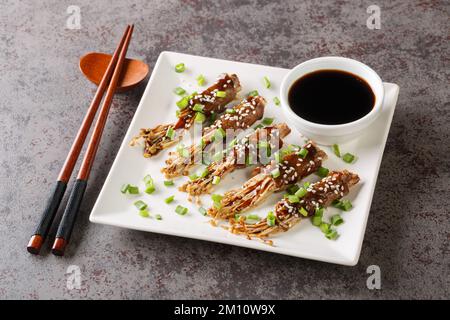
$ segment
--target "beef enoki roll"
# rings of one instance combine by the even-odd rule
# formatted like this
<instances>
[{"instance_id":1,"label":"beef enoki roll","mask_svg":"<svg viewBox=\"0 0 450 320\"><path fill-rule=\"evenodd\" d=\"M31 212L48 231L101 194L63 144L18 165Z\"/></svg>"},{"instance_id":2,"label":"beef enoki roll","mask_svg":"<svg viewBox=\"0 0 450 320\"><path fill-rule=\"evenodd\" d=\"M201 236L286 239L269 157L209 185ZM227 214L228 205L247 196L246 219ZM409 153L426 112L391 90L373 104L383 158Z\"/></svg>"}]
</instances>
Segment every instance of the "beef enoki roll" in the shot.
<instances>
[{"instance_id":1,"label":"beef enoki roll","mask_svg":"<svg viewBox=\"0 0 450 320\"><path fill-rule=\"evenodd\" d=\"M177 135L175 130L182 129L189 129L196 118L206 118L210 116L214 113L219 114L223 112L227 104L236 98L237 94L241 88L237 75L233 74L224 74L211 86L199 94L195 93L180 100L177 104L180 109L177 122L173 124L158 125L154 128L146 129L141 129L140 134L131 141L130 145L135 145L137 141L143 139L145 144L144 147L144 157L151 157L157 154L162 150L174 145L180 139L182 135ZM201 106L201 114L199 117L195 106Z\"/></svg>"},{"instance_id":2,"label":"beef enoki roll","mask_svg":"<svg viewBox=\"0 0 450 320\"><path fill-rule=\"evenodd\" d=\"M259 173L244 184L240 189L236 189L226 192L220 201L216 203L207 211L212 218L227 219L237 214L255 207L264 201L268 196L274 192L280 191L313 173L321 166L322 161L326 159L326 153L317 147L313 142L309 141L302 147L284 156L280 159L275 160L270 164L261 169Z\"/></svg>"},{"instance_id":3,"label":"beef enoki roll","mask_svg":"<svg viewBox=\"0 0 450 320\"><path fill-rule=\"evenodd\" d=\"M210 192L214 185L218 184L220 180L230 173L237 169L248 167L248 157L252 155L257 159L256 164L261 164L262 161L269 159L270 156L276 152L282 147L283 143L282 139L290 133L290 128L284 123L271 126L259 128L250 134L236 142L227 152L223 159L211 163L207 168L204 176L186 183L178 189L188 193L192 196L196 196Z\"/></svg>"},{"instance_id":4,"label":"beef enoki roll","mask_svg":"<svg viewBox=\"0 0 450 320\"><path fill-rule=\"evenodd\" d=\"M204 129L200 143L194 144L186 148L180 152L171 152L167 161L166 159L166 166L162 170L166 178L173 178L182 175L189 175L189 169L195 165L201 159L203 150L213 143L224 143L227 137L227 133L231 132L233 136L241 130L247 129L257 121L261 119L264 113L264 109L266 102L264 98L260 96L252 96L246 98L239 104L226 110L226 113L222 114L212 125Z\"/></svg>"},{"instance_id":5,"label":"beef enoki roll","mask_svg":"<svg viewBox=\"0 0 450 320\"><path fill-rule=\"evenodd\" d=\"M341 171L332 171L325 177L319 181L310 185L306 188L300 188L296 195L284 198L277 203L274 210L273 215L255 224L247 224L244 217L234 218L230 219L231 226L230 230L232 233L245 235L251 237L265 238L279 232L284 232L289 230L297 223L304 218L314 216L318 209L324 208L348 194L350 189L359 182L359 178L357 174L345 170Z\"/></svg>"}]
</instances>

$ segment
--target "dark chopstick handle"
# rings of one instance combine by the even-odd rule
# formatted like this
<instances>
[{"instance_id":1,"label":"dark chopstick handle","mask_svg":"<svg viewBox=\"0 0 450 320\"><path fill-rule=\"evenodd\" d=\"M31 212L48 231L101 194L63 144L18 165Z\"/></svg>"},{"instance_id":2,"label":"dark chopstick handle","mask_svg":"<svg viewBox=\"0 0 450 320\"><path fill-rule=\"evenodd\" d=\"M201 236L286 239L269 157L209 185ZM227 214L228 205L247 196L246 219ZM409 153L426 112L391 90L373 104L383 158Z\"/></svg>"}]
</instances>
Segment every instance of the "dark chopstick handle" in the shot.
<instances>
[{"instance_id":1,"label":"dark chopstick handle","mask_svg":"<svg viewBox=\"0 0 450 320\"><path fill-rule=\"evenodd\" d=\"M47 236L52 223L61 202L65 192L68 183L58 180L56 185L50 197L47 202L46 206L36 229L27 246L28 252L38 255L43 242Z\"/></svg>"},{"instance_id":2,"label":"dark chopstick handle","mask_svg":"<svg viewBox=\"0 0 450 320\"><path fill-rule=\"evenodd\" d=\"M55 241L52 248L52 253L59 256L63 256L64 254L65 248L70 239L72 232L81 204L87 185L87 181L85 180L77 179L74 185L72 190L65 210L59 225L57 232Z\"/></svg>"}]
</instances>

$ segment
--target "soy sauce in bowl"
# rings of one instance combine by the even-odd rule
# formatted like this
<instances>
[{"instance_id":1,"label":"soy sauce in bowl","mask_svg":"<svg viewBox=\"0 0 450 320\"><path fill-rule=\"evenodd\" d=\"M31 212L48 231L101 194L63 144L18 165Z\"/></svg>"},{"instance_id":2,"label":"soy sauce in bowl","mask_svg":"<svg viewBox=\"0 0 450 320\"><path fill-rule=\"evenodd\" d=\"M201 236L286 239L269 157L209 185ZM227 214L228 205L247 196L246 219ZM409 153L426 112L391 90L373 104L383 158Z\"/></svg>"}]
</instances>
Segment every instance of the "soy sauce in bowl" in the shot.
<instances>
[{"instance_id":1,"label":"soy sauce in bowl","mask_svg":"<svg viewBox=\"0 0 450 320\"><path fill-rule=\"evenodd\" d=\"M291 108L297 115L306 120L317 124L336 125L352 122L364 117L373 109L375 102L375 95L368 83L363 79L351 73L339 70L320 70L304 75L293 83L288 92L288 101Z\"/></svg>"}]
</instances>

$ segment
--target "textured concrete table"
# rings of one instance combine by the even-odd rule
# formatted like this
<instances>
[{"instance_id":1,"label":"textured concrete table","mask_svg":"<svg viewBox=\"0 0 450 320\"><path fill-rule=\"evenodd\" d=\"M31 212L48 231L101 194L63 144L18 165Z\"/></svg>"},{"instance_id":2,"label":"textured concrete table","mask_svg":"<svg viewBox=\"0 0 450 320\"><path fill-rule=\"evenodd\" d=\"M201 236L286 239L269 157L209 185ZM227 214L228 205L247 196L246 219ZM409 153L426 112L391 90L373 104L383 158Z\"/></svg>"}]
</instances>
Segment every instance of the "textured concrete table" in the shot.
<instances>
[{"instance_id":1,"label":"textured concrete table","mask_svg":"<svg viewBox=\"0 0 450 320\"><path fill-rule=\"evenodd\" d=\"M449 5L441 1L377 1L381 14L381 30L366 27L371 1L252 1L143 1L56 1L4 1L0 5L0 213L0 298L275 298L290 299L313 298L450 298L450 217L449 82ZM95 87L81 76L77 64L80 56L88 51L113 49L126 23L135 23L136 28L129 54L153 65L162 49L240 61L287 67L316 56L339 55L355 58L373 66L385 81L398 83L401 89L380 172L359 264L355 267L344 267L224 245L90 224L88 216L143 92L145 84L128 94L116 96L69 252L64 259L47 254L32 257L24 250L28 240L94 91ZM382 283L380 290L368 290L366 269L371 265L380 266ZM66 273L70 265L79 266L81 274L81 287L70 290L66 281L76 273ZM77 24L69 5L80 7L80 29L69 29Z\"/></svg>"}]
</instances>

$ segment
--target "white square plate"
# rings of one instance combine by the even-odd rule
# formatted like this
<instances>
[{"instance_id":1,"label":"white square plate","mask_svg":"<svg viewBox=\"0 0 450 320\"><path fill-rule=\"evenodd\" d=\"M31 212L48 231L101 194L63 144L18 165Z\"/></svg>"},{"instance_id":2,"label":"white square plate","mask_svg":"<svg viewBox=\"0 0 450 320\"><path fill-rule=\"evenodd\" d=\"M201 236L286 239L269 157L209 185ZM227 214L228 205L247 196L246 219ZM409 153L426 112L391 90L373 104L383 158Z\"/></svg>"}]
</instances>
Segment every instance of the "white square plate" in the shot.
<instances>
[{"instance_id":1,"label":"white square plate","mask_svg":"<svg viewBox=\"0 0 450 320\"><path fill-rule=\"evenodd\" d=\"M351 211L342 213L345 223L337 227L340 237L334 241L327 240L319 229L313 226L309 220L302 221L289 231L273 236L274 245L270 246L257 240L249 240L241 236L234 235L219 227L213 227L208 223L209 219L198 212L198 206L187 201L187 194L177 190L178 186L189 178L183 177L175 180L175 186L167 187L163 185L164 177L160 171L168 154L167 150L150 159L142 157L142 146L130 147L128 142L143 128L174 122L177 96L173 92L174 87L181 86L189 92L202 90L197 87L195 78L200 74L204 74L209 86L221 72L235 73L239 76L242 86L241 97L255 89L268 100L264 117L275 117L277 123L285 121L281 108L274 105L273 97L277 96L282 79L289 70L278 68L195 56L170 52L161 52L134 117L90 216L92 222L132 229L166 234L223 243L344 265L354 265L358 262L359 256L380 164L400 88L396 84L385 83L385 95L382 113L366 132L356 140L340 146L341 150L357 155L358 159L355 164L347 164L335 156L328 147L323 147L329 158L323 165L334 170L348 169L360 174L361 181L347 197L352 201L354 207ZM123 183L136 184L143 188L142 178L149 173L156 182L157 191L151 195L143 193L137 196L121 194L120 189ZM221 181L213 193L222 193L227 190L241 186L249 177L249 169L236 171ZM272 196L262 205L251 212L263 217L272 210L276 202L282 197L282 192ZM161 214L164 219L142 218L132 203L139 199L145 200L152 215ZM304 138L292 127L292 131L286 140L287 143L303 144ZM177 203L189 208L189 213L182 217L174 212ZM181 62L185 63L187 70L183 73L175 73L174 66ZM272 83L271 89L265 89L262 80L266 75ZM165 204L164 199L175 194L175 201L170 204ZM205 208L210 204L209 196L205 196L202 200ZM337 209L332 208L325 210L328 216L337 213ZM316 175L307 180L319 180Z\"/></svg>"}]
</instances>

